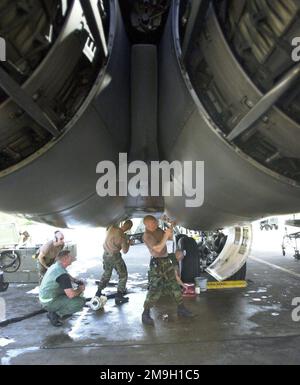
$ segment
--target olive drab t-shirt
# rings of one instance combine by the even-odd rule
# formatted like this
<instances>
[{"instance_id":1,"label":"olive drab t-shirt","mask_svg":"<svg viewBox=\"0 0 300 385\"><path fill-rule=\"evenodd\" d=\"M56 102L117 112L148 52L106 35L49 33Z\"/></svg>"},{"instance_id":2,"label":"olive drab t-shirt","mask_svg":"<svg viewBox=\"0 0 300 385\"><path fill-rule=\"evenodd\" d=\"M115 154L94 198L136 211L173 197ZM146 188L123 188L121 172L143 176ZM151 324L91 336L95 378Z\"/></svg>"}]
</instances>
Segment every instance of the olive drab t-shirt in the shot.
<instances>
[{"instance_id":1,"label":"olive drab t-shirt","mask_svg":"<svg viewBox=\"0 0 300 385\"><path fill-rule=\"evenodd\" d=\"M122 250L126 254L129 248L129 243L127 238L125 234L120 228L115 226L112 226L108 229L103 247L106 253L113 254L119 253Z\"/></svg>"},{"instance_id":2,"label":"olive drab t-shirt","mask_svg":"<svg viewBox=\"0 0 300 385\"><path fill-rule=\"evenodd\" d=\"M143 238L144 242L148 248L151 255L151 256L156 257L167 257L168 255L167 246L164 247L160 253L157 252L153 250L153 246L155 246L159 244L163 238L165 233L161 228L157 228L154 232L152 232L148 230L145 231Z\"/></svg>"},{"instance_id":3,"label":"olive drab t-shirt","mask_svg":"<svg viewBox=\"0 0 300 385\"><path fill-rule=\"evenodd\" d=\"M62 250L64 246L62 245L58 246L54 246L54 242L53 239L42 246L40 250L40 253L42 253L45 255L44 259L47 266L49 266L53 264L60 251Z\"/></svg>"}]
</instances>

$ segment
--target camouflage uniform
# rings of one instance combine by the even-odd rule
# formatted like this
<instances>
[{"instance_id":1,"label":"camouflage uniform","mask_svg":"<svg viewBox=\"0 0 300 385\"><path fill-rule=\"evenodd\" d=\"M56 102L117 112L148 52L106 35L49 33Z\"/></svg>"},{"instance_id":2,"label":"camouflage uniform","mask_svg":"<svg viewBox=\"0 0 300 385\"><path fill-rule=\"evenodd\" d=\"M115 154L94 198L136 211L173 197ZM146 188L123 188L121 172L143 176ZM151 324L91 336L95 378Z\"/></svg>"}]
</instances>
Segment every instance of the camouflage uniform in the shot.
<instances>
[{"instance_id":1,"label":"camouflage uniform","mask_svg":"<svg viewBox=\"0 0 300 385\"><path fill-rule=\"evenodd\" d=\"M151 259L149 275L149 288L147 296L144 304L144 308L147 309L151 308L159 299L163 294L168 294L174 297L175 301L178 305L183 305L183 299L180 286L176 280L175 272L176 262L177 264L176 258L174 254L169 254L168 257L160 258L153 258Z\"/></svg>"},{"instance_id":2,"label":"camouflage uniform","mask_svg":"<svg viewBox=\"0 0 300 385\"><path fill-rule=\"evenodd\" d=\"M99 283L97 295L107 286L111 277L113 269L116 270L119 277L118 289L118 293L125 294L126 290L126 285L128 276L127 269L126 265L122 257L121 250L126 254L129 249L129 242L125 234L122 229L116 226L112 226L107 230L105 241L103 246L104 250L103 259L103 269L104 271Z\"/></svg>"},{"instance_id":3,"label":"camouflage uniform","mask_svg":"<svg viewBox=\"0 0 300 385\"><path fill-rule=\"evenodd\" d=\"M104 272L101 278L100 282L98 286L99 290L103 290L109 282L114 268L116 270L119 277L118 288L118 292L122 293L126 293L126 285L128 277L127 267L122 257L120 252L112 254L104 252L103 259L103 268Z\"/></svg>"}]
</instances>

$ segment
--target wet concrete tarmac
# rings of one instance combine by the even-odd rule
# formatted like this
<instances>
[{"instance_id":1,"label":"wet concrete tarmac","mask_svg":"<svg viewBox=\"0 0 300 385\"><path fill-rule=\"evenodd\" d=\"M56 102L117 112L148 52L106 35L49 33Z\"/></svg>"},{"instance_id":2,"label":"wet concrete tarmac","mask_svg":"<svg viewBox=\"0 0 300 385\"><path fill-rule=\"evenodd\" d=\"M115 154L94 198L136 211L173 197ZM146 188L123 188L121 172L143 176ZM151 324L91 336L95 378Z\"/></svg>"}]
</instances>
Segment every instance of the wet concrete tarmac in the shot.
<instances>
[{"instance_id":1,"label":"wet concrete tarmac","mask_svg":"<svg viewBox=\"0 0 300 385\"><path fill-rule=\"evenodd\" d=\"M175 304L170 298L163 298L155 308L153 312L155 327L146 327L141 322L141 314L146 293L147 271L149 257L143 245L135 245L126 257L129 274L129 302L119 307L115 306L114 300L108 300L104 310L96 313L87 308L75 315L60 328L53 328L44 314L0 329L0 359L2 365L13 364L93 364L101 365L116 364L294 364L300 364L300 322L292 321L292 299L300 296L300 263L290 257L282 257L279 251L269 252L253 250L253 256L261 260L248 259L248 287L244 289L213 290L185 300L186 305L194 314L194 318L185 320L177 317ZM35 287L31 285L15 285L2 295L6 302L7 318L15 317L39 309L36 291L29 293ZM80 271L80 260L76 267L78 276L89 279L86 297L93 295L96 287L94 283L101 271L101 261L83 266ZM282 271L272 266L273 263L289 270ZM291 274L287 271L298 273L299 277ZM116 287L112 286L107 291L114 291ZM166 321L164 314L169 314Z\"/></svg>"}]
</instances>

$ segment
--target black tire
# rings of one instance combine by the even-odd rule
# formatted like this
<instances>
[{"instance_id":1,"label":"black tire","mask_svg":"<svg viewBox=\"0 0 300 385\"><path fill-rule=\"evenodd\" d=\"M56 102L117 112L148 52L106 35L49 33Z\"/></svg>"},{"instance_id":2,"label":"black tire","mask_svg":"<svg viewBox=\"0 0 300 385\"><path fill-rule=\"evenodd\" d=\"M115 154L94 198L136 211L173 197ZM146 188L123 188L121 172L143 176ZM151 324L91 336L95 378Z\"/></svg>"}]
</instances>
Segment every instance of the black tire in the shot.
<instances>
[{"instance_id":1,"label":"black tire","mask_svg":"<svg viewBox=\"0 0 300 385\"><path fill-rule=\"evenodd\" d=\"M188 238L188 236L184 234L179 234L177 235L176 236L176 244L178 244L179 240L182 238Z\"/></svg>"},{"instance_id":2,"label":"black tire","mask_svg":"<svg viewBox=\"0 0 300 385\"><path fill-rule=\"evenodd\" d=\"M200 255L197 243L193 238L188 237L184 237L182 244L183 249L187 252L182 262L181 278L183 282L188 283L194 283L194 279L199 276L200 272Z\"/></svg>"},{"instance_id":3,"label":"black tire","mask_svg":"<svg viewBox=\"0 0 300 385\"><path fill-rule=\"evenodd\" d=\"M238 272L237 272L226 280L227 281L237 281L244 280L246 279L247 267L247 263L245 263Z\"/></svg>"},{"instance_id":4,"label":"black tire","mask_svg":"<svg viewBox=\"0 0 300 385\"><path fill-rule=\"evenodd\" d=\"M9 250L1 252L0 260L0 264L2 268L3 271L7 273L13 273L17 271L20 267L21 263L21 259L20 255L17 251L13 250Z\"/></svg>"},{"instance_id":5,"label":"black tire","mask_svg":"<svg viewBox=\"0 0 300 385\"><path fill-rule=\"evenodd\" d=\"M225 245L227 240L227 236L222 233L222 234L219 235L217 239L214 243L214 251L219 255L222 251Z\"/></svg>"}]
</instances>

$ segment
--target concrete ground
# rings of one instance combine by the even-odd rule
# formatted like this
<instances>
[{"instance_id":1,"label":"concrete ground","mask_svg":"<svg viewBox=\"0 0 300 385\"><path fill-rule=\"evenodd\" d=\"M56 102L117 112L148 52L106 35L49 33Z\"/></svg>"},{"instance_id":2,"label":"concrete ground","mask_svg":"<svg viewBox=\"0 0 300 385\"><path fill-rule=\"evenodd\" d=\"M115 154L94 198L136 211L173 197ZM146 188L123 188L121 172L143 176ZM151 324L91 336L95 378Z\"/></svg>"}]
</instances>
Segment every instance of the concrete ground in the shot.
<instances>
[{"instance_id":1,"label":"concrete ground","mask_svg":"<svg viewBox=\"0 0 300 385\"><path fill-rule=\"evenodd\" d=\"M101 365L118 364L170 364L174 365L187 364L300 364L300 322L292 321L292 313L295 308L292 304L293 298L300 297L300 264L291 255L284 257L280 255L280 249L271 251L253 248L252 254L256 259L250 258L248 262L248 287L244 289L233 289L208 291L193 299L186 299L186 306L195 313L193 318L186 320L178 319L175 305L172 300L163 299L154 310L155 327L145 327L141 322L141 315L146 292L148 253L143 245L135 245L126 257L129 273L129 302L117 308L113 300L109 300L104 311L96 313L86 309L75 315L60 328L52 327L44 314L0 329L0 356L1 364L93 364ZM36 291L33 285L11 285L6 293L0 294L6 303L6 317L9 318L25 314L39 308ZM87 261L78 261L73 268L73 273L88 280L87 296L93 295L95 290L94 280L99 278L101 270L100 260L95 257ZM270 234L260 234L272 248ZM162 318L165 313L169 316L167 321ZM114 291L116 287L110 287L107 291Z\"/></svg>"}]
</instances>

